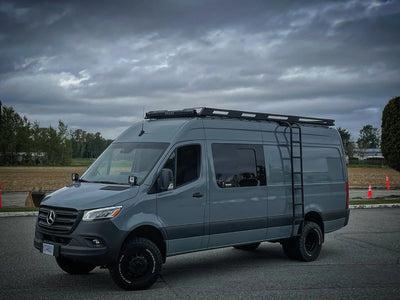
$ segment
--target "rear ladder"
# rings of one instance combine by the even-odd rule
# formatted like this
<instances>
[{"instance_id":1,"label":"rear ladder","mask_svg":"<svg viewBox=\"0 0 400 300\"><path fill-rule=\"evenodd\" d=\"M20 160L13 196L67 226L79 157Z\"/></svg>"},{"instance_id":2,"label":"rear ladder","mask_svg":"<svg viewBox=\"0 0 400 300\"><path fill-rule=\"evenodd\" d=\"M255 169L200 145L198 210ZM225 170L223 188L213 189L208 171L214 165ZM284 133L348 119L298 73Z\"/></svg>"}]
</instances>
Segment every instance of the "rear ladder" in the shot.
<instances>
[{"instance_id":1,"label":"rear ladder","mask_svg":"<svg viewBox=\"0 0 400 300\"><path fill-rule=\"evenodd\" d=\"M291 178L292 210L292 226L291 237L298 234L294 232L296 225L302 226L304 223L304 193L303 170L303 159L302 138L301 125L284 121L280 125L288 127L289 131L290 141L289 145L290 151L290 157L289 158L291 166Z\"/></svg>"}]
</instances>

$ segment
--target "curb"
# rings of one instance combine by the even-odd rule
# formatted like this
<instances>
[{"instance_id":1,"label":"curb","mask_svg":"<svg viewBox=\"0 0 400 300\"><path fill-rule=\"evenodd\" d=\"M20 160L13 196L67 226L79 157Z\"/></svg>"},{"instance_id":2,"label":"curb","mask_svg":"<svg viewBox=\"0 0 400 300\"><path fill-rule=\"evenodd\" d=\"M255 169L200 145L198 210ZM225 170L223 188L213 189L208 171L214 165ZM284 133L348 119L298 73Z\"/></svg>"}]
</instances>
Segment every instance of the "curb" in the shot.
<instances>
[{"instance_id":1,"label":"curb","mask_svg":"<svg viewBox=\"0 0 400 300\"><path fill-rule=\"evenodd\" d=\"M349 205L350 210L351 209L363 209L384 208L400 208L400 203L389 203L387 204L367 204L353 205ZM18 217L33 216L37 217L38 213L39 212L33 211L29 212L0 212L0 218L5 217Z\"/></svg>"},{"instance_id":2,"label":"curb","mask_svg":"<svg viewBox=\"0 0 400 300\"><path fill-rule=\"evenodd\" d=\"M0 218L5 217L16 217L33 216L37 216L38 214L38 212L36 211L31 211L29 212L1 212L0 214Z\"/></svg>"},{"instance_id":3,"label":"curb","mask_svg":"<svg viewBox=\"0 0 400 300\"><path fill-rule=\"evenodd\" d=\"M349 189L352 190L368 190L368 185L364 185L366 186L349 186ZM387 187L385 186L371 186L372 189L379 190L387 190ZM390 186L390 190L400 190L400 186Z\"/></svg>"},{"instance_id":4,"label":"curb","mask_svg":"<svg viewBox=\"0 0 400 300\"><path fill-rule=\"evenodd\" d=\"M349 208L352 209L360 209L377 208L400 208L400 203L389 203L385 204L365 204L353 205L349 205Z\"/></svg>"}]
</instances>

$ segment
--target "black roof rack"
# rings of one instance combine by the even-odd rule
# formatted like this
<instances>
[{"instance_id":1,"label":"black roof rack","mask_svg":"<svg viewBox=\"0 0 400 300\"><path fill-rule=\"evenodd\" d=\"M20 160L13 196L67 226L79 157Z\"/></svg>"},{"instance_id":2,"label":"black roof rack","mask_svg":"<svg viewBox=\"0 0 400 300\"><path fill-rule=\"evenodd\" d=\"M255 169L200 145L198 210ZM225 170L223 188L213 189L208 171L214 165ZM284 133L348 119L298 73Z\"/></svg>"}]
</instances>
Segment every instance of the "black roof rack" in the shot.
<instances>
[{"instance_id":1,"label":"black roof rack","mask_svg":"<svg viewBox=\"0 0 400 300\"><path fill-rule=\"evenodd\" d=\"M238 119L242 119L264 121L271 121L295 123L301 123L326 126L334 126L334 120L330 119L297 116L291 115L285 115L268 113L250 112L246 111L230 110L214 108L203 107L201 108L193 108L181 110L169 111L165 110L161 111L153 111L147 112L145 118L150 119L182 118L193 117L217 117Z\"/></svg>"}]
</instances>

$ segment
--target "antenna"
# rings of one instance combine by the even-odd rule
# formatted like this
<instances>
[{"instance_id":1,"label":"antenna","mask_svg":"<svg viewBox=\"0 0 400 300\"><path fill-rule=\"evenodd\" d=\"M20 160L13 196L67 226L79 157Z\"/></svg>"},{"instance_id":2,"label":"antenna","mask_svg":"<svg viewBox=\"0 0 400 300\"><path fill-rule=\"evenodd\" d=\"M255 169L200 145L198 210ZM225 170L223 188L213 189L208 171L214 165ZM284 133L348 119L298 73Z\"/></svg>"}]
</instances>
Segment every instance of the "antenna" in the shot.
<instances>
[{"instance_id":1,"label":"antenna","mask_svg":"<svg viewBox=\"0 0 400 300\"><path fill-rule=\"evenodd\" d=\"M143 106L142 118L142 122L141 133L140 131L139 136L141 136L145 133L144 128L144 113L145 109Z\"/></svg>"}]
</instances>

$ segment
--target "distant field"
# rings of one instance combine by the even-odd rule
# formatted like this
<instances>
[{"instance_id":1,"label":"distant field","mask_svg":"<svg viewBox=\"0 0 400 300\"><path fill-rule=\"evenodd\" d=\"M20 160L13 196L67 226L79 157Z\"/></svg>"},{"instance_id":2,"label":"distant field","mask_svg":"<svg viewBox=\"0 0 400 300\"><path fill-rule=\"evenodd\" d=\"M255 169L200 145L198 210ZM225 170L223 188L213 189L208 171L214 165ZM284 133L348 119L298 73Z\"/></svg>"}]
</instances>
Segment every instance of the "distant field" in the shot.
<instances>
[{"instance_id":1,"label":"distant field","mask_svg":"<svg viewBox=\"0 0 400 300\"><path fill-rule=\"evenodd\" d=\"M395 186L400 186L400 173L392 169L388 168L364 168L366 167L357 168L348 168L349 182L350 186L368 186L370 183L374 186L386 186L386 174L388 174L389 178L390 185Z\"/></svg>"},{"instance_id":2,"label":"distant field","mask_svg":"<svg viewBox=\"0 0 400 300\"><path fill-rule=\"evenodd\" d=\"M73 158L72 160L71 158L70 166L82 166L87 167L93 163L95 159L89 158Z\"/></svg>"},{"instance_id":3,"label":"distant field","mask_svg":"<svg viewBox=\"0 0 400 300\"><path fill-rule=\"evenodd\" d=\"M87 168L86 167L77 166L79 167L70 166L66 167L0 167L0 182L2 186L2 191L26 191L31 190L36 187L46 190L56 190L70 183L71 183L71 174L75 172L82 175Z\"/></svg>"},{"instance_id":4,"label":"distant field","mask_svg":"<svg viewBox=\"0 0 400 300\"><path fill-rule=\"evenodd\" d=\"M82 175L91 161L85 160L80 161L76 161L74 166L60 167L0 167L0 182L2 186L2 191L26 191L31 190L36 187L46 190L55 190L71 183L71 173L75 172ZM400 172L387 168L352 168L354 167L348 169L349 180L350 186L368 186L368 184L372 184L374 186L386 186L385 175L388 174L389 176L391 186L400 186Z\"/></svg>"}]
</instances>

